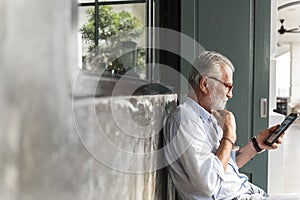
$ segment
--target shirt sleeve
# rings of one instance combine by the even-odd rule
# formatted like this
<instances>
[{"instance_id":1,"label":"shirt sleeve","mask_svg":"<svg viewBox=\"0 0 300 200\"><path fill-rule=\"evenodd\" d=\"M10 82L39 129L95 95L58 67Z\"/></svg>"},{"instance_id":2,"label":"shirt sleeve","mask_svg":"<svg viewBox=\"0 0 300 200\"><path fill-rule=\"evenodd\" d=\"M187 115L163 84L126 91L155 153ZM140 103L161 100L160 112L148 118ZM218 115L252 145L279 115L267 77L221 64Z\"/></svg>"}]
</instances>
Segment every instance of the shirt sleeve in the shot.
<instances>
[{"instance_id":1,"label":"shirt sleeve","mask_svg":"<svg viewBox=\"0 0 300 200\"><path fill-rule=\"evenodd\" d=\"M224 171L223 166L220 161L214 153L212 153L212 148L213 150L215 144L212 143L207 136L208 131L191 120L187 120L180 123L177 128L176 135L174 138L175 149L177 154L179 157L185 172L193 186L199 189L200 193L208 197L212 196L218 192L224 179L225 175Z\"/></svg>"},{"instance_id":2,"label":"shirt sleeve","mask_svg":"<svg viewBox=\"0 0 300 200\"><path fill-rule=\"evenodd\" d=\"M236 164L236 151L237 151L235 148L233 151L232 149L231 156L231 157L234 163Z\"/></svg>"}]
</instances>

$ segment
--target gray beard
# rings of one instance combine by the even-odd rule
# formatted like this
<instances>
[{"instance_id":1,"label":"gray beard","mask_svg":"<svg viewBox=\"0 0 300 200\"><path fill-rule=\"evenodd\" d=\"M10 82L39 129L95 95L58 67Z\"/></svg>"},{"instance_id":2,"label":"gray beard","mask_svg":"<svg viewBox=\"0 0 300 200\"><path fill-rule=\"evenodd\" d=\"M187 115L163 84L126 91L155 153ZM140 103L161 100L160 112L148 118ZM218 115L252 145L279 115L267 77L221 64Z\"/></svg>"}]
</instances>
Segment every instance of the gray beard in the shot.
<instances>
[{"instance_id":1,"label":"gray beard","mask_svg":"<svg viewBox=\"0 0 300 200\"><path fill-rule=\"evenodd\" d=\"M220 95L219 95L215 89L213 89L211 95L211 108L217 110L224 110L226 106L227 101L227 97L226 99L222 99Z\"/></svg>"}]
</instances>

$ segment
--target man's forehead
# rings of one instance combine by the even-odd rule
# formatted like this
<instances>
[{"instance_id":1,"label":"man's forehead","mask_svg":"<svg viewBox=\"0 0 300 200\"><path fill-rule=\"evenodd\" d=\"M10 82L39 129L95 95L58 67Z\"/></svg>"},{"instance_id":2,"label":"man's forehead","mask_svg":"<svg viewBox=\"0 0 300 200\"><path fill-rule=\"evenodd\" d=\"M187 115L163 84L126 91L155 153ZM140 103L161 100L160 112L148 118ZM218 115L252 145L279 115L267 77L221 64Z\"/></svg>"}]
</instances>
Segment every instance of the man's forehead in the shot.
<instances>
[{"instance_id":1,"label":"man's forehead","mask_svg":"<svg viewBox=\"0 0 300 200\"><path fill-rule=\"evenodd\" d=\"M222 77L224 78L223 80L228 83L232 83L233 81L233 72L231 68L229 67L231 66L226 65L222 65L221 69L222 71Z\"/></svg>"}]
</instances>

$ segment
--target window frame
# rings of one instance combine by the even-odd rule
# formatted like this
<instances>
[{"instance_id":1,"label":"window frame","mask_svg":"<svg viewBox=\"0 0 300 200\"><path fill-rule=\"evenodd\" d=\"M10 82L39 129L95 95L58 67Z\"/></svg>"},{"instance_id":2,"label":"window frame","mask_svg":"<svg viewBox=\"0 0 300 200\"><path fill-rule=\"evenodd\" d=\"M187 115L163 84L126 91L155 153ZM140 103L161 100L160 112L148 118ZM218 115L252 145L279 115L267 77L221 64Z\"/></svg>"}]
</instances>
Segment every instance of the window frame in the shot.
<instances>
[{"instance_id":1,"label":"window frame","mask_svg":"<svg viewBox=\"0 0 300 200\"><path fill-rule=\"evenodd\" d=\"M146 31L146 43L148 47L149 45L154 43L154 38L153 34L150 29L147 28L151 27L154 27L154 4L155 0L131 0L109 1L102 1L96 0L93 2L84 2L78 3L78 7L94 7L95 11L95 16L97 16L99 12L99 6L110 5L119 5L134 4L145 3L146 5L146 29L151 31ZM146 63L154 63L154 50L150 48L146 48ZM99 44L99 33L98 18L95 18L95 24L94 28L95 36L95 46L97 47ZM149 67L147 64L146 71L146 79L144 80L152 81L153 77L152 67Z\"/></svg>"},{"instance_id":2,"label":"window frame","mask_svg":"<svg viewBox=\"0 0 300 200\"><path fill-rule=\"evenodd\" d=\"M147 47L153 47L155 43L154 38L154 34L151 28L157 26L163 28L174 29L172 30L181 31L181 23L180 25L181 17L180 13L181 0L131 0L109 1L104 1L96 0L92 2L81 2L77 4L79 8L80 7L93 6L95 9L95 16L97 16L99 11L99 6L110 5L134 4L145 3L146 5L146 33L146 43ZM112 79L113 85L117 83L119 78L124 78L128 79L128 83L129 87L139 85L143 85L149 83L153 83L154 77L153 71L153 67L147 63L154 63L162 61L169 66L180 72L180 55L167 55L166 52L163 52L154 48L146 48L146 79L140 79L128 77L125 77L121 75L115 75L110 78L106 78L102 81L107 83L108 79ZM99 34L98 20L96 17L95 22L95 45L98 46ZM102 96L111 96L111 92L110 89L105 89L103 93L94 95L99 97ZM160 76L167 77L167 74L160 73L162 74ZM168 80L166 84L173 82ZM155 37L159 40L159 36ZM122 95L128 95L126 94L119 94Z\"/></svg>"}]
</instances>

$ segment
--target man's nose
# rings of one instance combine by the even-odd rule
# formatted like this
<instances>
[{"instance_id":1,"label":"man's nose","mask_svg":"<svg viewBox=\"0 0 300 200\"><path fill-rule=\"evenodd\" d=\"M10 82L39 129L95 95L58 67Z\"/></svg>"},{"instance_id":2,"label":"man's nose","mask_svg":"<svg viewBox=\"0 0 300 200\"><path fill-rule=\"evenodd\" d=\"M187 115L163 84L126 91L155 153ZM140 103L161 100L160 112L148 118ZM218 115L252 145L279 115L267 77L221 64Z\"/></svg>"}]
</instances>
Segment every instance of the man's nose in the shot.
<instances>
[{"instance_id":1,"label":"man's nose","mask_svg":"<svg viewBox=\"0 0 300 200\"><path fill-rule=\"evenodd\" d=\"M233 97L233 91L231 90L226 94L228 95L226 95L229 99Z\"/></svg>"}]
</instances>

